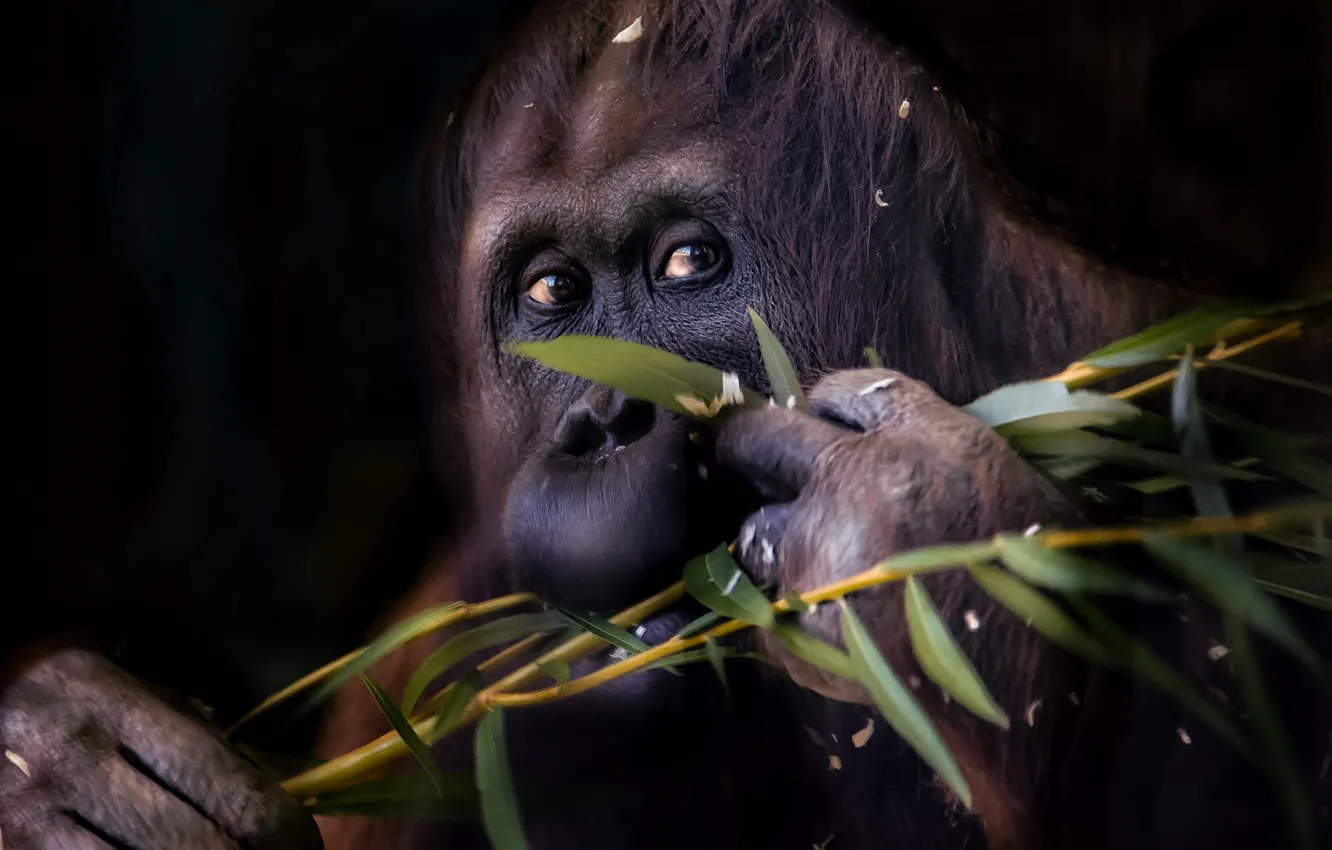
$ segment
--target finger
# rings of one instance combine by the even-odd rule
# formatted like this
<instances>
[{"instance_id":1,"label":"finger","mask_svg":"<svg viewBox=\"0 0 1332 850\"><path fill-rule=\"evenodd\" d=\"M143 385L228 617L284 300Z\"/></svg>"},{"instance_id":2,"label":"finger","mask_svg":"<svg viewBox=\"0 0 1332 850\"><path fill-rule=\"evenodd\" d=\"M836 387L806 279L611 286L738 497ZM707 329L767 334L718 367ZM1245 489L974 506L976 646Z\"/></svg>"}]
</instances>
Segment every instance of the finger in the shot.
<instances>
[{"instance_id":1,"label":"finger","mask_svg":"<svg viewBox=\"0 0 1332 850\"><path fill-rule=\"evenodd\" d=\"M848 435L844 429L801 412L782 408L739 408L724 418L718 426L715 448L717 463L747 478L766 497L784 501L794 498L808 482L818 456L832 443Z\"/></svg>"},{"instance_id":2,"label":"finger","mask_svg":"<svg viewBox=\"0 0 1332 850\"><path fill-rule=\"evenodd\" d=\"M140 850L176 850L187 847L202 850L238 850L239 845L227 836L214 824L185 802L143 774L116 753L107 753L85 770L72 771L60 778L66 806L98 834Z\"/></svg>"},{"instance_id":3,"label":"finger","mask_svg":"<svg viewBox=\"0 0 1332 850\"><path fill-rule=\"evenodd\" d=\"M17 832L14 839L2 846L8 850L22 850L27 847L31 850L113 850L113 846L64 814L57 814L28 835L22 830Z\"/></svg>"},{"instance_id":4,"label":"finger","mask_svg":"<svg viewBox=\"0 0 1332 850\"><path fill-rule=\"evenodd\" d=\"M145 694L141 694L136 701L126 706L118 727L121 742L142 765L142 770L208 815L228 835L254 847L318 847L318 830L312 818L273 780L235 754L204 728Z\"/></svg>"},{"instance_id":5,"label":"finger","mask_svg":"<svg viewBox=\"0 0 1332 850\"><path fill-rule=\"evenodd\" d=\"M899 427L923 424L928 420L926 414L950 406L926 385L892 370L882 369L859 369L833 373L820 380L809 392L810 410L817 416L835 421L864 433L885 427Z\"/></svg>"},{"instance_id":6,"label":"finger","mask_svg":"<svg viewBox=\"0 0 1332 850\"><path fill-rule=\"evenodd\" d=\"M795 503L782 503L765 507L748 518L743 524L737 542L736 553L741 564L752 577L761 583L776 581L778 576L777 570L782 540L797 510Z\"/></svg>"}]
</instances>

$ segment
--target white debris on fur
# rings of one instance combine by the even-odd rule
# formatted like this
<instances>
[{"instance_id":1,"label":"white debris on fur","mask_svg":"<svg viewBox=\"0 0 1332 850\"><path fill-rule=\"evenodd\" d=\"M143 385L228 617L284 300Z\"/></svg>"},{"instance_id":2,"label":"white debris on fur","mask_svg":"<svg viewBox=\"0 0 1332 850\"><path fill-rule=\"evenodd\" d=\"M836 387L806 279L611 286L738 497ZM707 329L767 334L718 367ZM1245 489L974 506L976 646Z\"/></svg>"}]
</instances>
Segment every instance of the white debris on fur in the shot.
<instances>
[{"instance_id":1,"label":"white debris on fur","mask_svg":"<svg viewBox=\"0 0 1332 850\"><path fill-rule=\"evenodd\" d=\"M812 850L826 850L826 849L835 836L835 834L831 834L821 842L812 846ZM4 850L1 847L0 850Z\"/></svg>"},{"instance_id":2,"label":"white debris on fur","mask_svg":"<svg viewBox=\"0 0 1332 850\"><path fill-rule=\"evenodd\" d=\"M842 766L842 762L838 756L834 754L829 754L829 770L834 771L841 770Z\"/></svg>"},{"instance_id":3,"label":"white debris on fur","mask_svg":"<svg viewBox=\"0 0 1332 850\"><path fill-rule=\"evenodd\" d=\"M1075 692L1069 692L1069 698L1070 702L1075 706L1080 706L1080 700Z\"/></svg>"},{"instance_id":4,"label":"white debris on fur","mask_svg":"<svg viewBox=\"0 0 1332 850\"><path fill-rule=\"evenodd\" d=\"M787 398L785 406L789 409L794 409L796 405L796 397L793 395L791 395Z\"/></svg>"},{"instance_id":5,"label":"white debris on fur","mask_svg":"<svg viewBox=\"0 0 1332 850\"><path fill-rule=\"evenodd\" d=\"M964 614L964 621L968 630L975 633L981 626L981 621L974 610L967 610Z\"/></svg>"},{"instance_id":6,"label":"white debris on fur","mask_svg":"<svg viewBox=\"0 0 1332 850\"><path fill-rule=\"evenodd\" d=\"M1208 658L1212 661L1218 661L1225 657L1229 654L1229 648L1222 644L1217 643L1207 650Z\"/></svg>"},{"instance_id":7,"label":"white debris on fur","mask_svg":"<svg viewBox=\"0 0 1332 850\"><path fill-rule=\"evenodd\" d=\"M1028 527L1023 533L1023 538L1032 538L1040 531L1042 527L1040 523L1035 523Z\"/></svg>"},{"instance_id":8,"label":"white debris on fur","mask_svg":"<svg viewBox=\"0 0 1332 850\"><path fill-rule=\"evenodd\" d=\"M876 391L887 387L895 382L895 378L889 377L874 382L861 389L858 393L859 396L866 396Z\"/></svg>"},{"instance_id":9,"label":"white debris on fur","mask_svg":"<svg viewBox=\"0 0 1332 850\"><path fill-rule=\"evenodd\" d=\"M642 625L638 625L635 629L635 635L641 639L646 633L646 628Z\"/></svg>"},{"instance_id":10,"label":"white debris on fur","mask_svg":"<svg viewBox=\"0 0 1332 850\"><path fill-rule=\"evenodd\" d=\"M743 528L738 542L738 546L741 556L744 557L752 543L756 532L753 524L746 524Z\"/></svg>"},{"instance_id":11,"label":"white debris on fur","mask_svg":"<svg viewBox=\"0 0 1332 850\"><path fill-rule=\"evenodd\" d=\"M628 651L622 647L617 647L611 651L609 655L613 660L620 661L627 660L629 656Z\"/></svg>"},{"instance_id":12,"label":"white debris on fur","mask_svg":"<svg viewBox=\"0 0 1332 850\"><path fill-rule=\"evenodd\" d=\"M31 778L31 773L27 762L23 757L9 750L5 750L5 755L6 759L16 766L26 776Z\"/></svg>"},{"instance_id":13,"label":"white debris on fur","mask_svg":"<svg viewBox=\"0 0 1332 850\"><path fill-rule=\"evenodd\" d=\"M744 398L739 381L738 374L731 372L723 372L722 379L722 405L740 405L744 403Z\"/></svg>"},{"instance_id":14,"label":"white debris on fur","mask_svg":"<svg viewBox=\"0 0 1332 850\"><path fill-rule=\"evenodd\" d=\"M879 189L875 191L874 199L877 206L883 207L887 207L888 203L882 199L882 191L883 190Z\"/></svg>"},{"instance_id":15,"label":"white debris on fur","mask_svg":"<svg viewBox=\"0 0 1332 850\"><path fill-rule=\"evenodd\" d=\"M1177 734L1181 742L1187 745L1191 745L1192 740L1188 732L1182 727L1177 728Z\"/></svg>"},{"instance_id":16,"label":"white debris on fur","mask_svg":"<svg viewBox=\"0 0 1332 850\"><path fill-rule=\"evenodd\" d=\"M700 478L704 481L708 481L708 470L705 464L700 463L697 470Z\"/></svg>"},{"instance_id":17,"label":"white debris on fur","mask_svg":"<svg viewBox=\"0 0 1332 850\"><path fill-rule=\"evenodd\" d=\"M619 44L625 44L634 42L643 36L643 20L641 16L633 21L630 25L613 37L612 43Z\"/></svg>"},{"instance_id":18,"label":"white debris on fur","mask_svg":"<svg viewBox=\"0 0 1332 850\"><path fill-rule=\"evenodd\" d=\"M1027 706L1025 713L1026 724L1030 727L1034 727L1035 721L1035 712L1041 707L1043 700L1041 699L1037 699Z\"/></svg>"},{"instance_id":19,"label":"white debris on fur","mask_svg":"<svg viewBox=\"0 0 1332 850\"><path fill-rule=\"evenodd\" d=\"M909 114L911 105L909 100L904 100L900 106L898 112L899 118L906 119Z\"/></svg>"},{"instance_id":20,"label":"white debris on fur","mask_svg":"<svg viewBox=\"0 0 1332 850\"><path fill-rule=\"evenodd\" d=\"M873 735L875 726L875 722L873 718L868 718L866 726L852 736L853 745L857 748L861 748L865 746Z\"/></svg>"},{"instance_id":21,"label":"white debris on fur","mask_svg":"<svg viewBox=\"0 0 1332 850\"><path fill-rule=\"evenodd\" d=\"M922 683L921 678L913 674L908 676L908 685L914 690L918 690Z\"/></svg>"},{"instance_id":22,"label":"white debris on fur","mask_svg":"<svg viewBox=\"0 0 1332 850\"><path fill-rule=\"evenodd\" d=\"M767 538L760 541L762 563L765 566L772 566L775 562L775 551L772 543Z\"/></svg>"}]
</instances>

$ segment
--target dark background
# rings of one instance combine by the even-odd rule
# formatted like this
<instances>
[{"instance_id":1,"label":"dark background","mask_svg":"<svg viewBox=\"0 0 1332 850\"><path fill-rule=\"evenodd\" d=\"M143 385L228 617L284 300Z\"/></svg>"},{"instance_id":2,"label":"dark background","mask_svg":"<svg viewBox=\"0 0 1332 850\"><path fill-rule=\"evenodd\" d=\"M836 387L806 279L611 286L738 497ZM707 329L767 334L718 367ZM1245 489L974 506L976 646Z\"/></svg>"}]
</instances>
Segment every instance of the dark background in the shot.
<instances>
[{"instance_id":1,"label":"dark background","mask_svg":"<svg viewBox=\"0 0 1332 850\"><path fill-rule=\"evenodd\" d=\"M426 390L412 309L409 204L412 169L429 122L527 4L524 0L121 0L115 3L62 0L44 6L25 124L38 140L41 310L38 520L29 528L37 558L10 569L26 587L7 593L2 629L27 639L67 624L95 634L135 673L170 683L233 717L272 690L360 643L373 616L410 583L452 516L427 451ZM1006 162L1094 249L1146 267L1193 268L1261 294L1306 260L1326 210L1327 95L1312 57L1330 55L1316 0L1094 2L1037 0L868 2L876 24L933 64L974 110L1003 131ZM1169 77L1141 58L1172 47L1180 68L1205 70L1148 94L1147 81ZM1205 16L1193 7L1229 9L1192 41L1180 37Z\"/></svg>"},{"instance_id":2,"label":"dark background","mask_svg":"<svg viewBox=\"0 0 1332 850\"><path fill-rule=\"evenodd\" d=\"M117 3L53 3L46 21L33 124L39 135L47 248L43 253L44 473L37 537L36 589L13 594L12 615L34 636L58 623L94 632L135 672L164 680L232 716L269 692L359 643L371 618L410 582L451 513L432 472L426 441L425 388L411 310L408 186L421 138L444 101L506 26L515 2L453 4L436 0L123 0Z\"/></svg>"}]
</instances>

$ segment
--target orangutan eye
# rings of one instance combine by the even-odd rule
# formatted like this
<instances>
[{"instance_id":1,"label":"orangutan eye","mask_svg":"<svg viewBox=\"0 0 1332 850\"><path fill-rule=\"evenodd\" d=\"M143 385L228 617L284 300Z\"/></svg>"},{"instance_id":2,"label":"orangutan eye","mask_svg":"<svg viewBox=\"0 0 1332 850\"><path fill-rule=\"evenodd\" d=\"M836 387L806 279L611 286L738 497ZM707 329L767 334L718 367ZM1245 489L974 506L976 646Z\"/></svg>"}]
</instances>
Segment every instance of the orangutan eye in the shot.
<instances>
[{"instance_id":1,"label":"orangutan eye","mask_svg":"<svg viewBox=\"0 0 1332 850\"><path fill-rule=\"evenodd\" d=\"M527 294L533 301L545 306L561 306L573 303L584 297L586 288L581 280L569 274L557 272L552 272L539 277L528 287Z\"/></svg>"},{"instance_id":2,"label":"orangutan eye","mask_svg":"<svg viewBox=\"0 0 1332 850\"><path fill-rule=\"evenodd\" d=\"M707 271L715 267L720 259L718 253L711 245L699 242L680 245L674 249L667 259L660 275L662 279L677 279L690 277Z\"/></svg>"}]
</instances>

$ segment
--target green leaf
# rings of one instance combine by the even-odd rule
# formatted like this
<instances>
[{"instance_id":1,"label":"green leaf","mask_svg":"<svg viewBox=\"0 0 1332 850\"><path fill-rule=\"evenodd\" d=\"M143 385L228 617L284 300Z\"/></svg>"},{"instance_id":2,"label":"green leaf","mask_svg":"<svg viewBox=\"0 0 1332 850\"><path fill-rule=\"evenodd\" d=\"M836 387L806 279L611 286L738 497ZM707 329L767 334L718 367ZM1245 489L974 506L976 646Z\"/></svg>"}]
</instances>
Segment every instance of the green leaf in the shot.
<instances>
[{"instance_id":1,"label":"green leaf","mask_svg":"<svg viewBox=\"0 0 1332 850\"><path fill-rule=\"evenodd\" d=\"M1289 741L1283 730L1274 705L1262 679L1257 659L1249 640L1246 626L1240 617L1232 614L1226 618L1226 634L1230 653L1251 720L1261 742L1258 752L1275 786L1277 796L1286 813L1295 846L1311 850L1317 845L1312 808L1302 783Z\"/></svg>"},{"instance_id":2,"label":"green leaf","mask_svg":"<svg viewBox=\"0 0 1332 850\"><path fill-rule=\"evenodd\" d=\"M1249 366L1229 360L1213 360L1208 362L1208 366L1242 374L1275 383L1279 383L1327 396L1332 396L1332 386Z\"/></svg>"},{"instance_id":3,"label":"green leaf","mask_svg":"<svg viewBox=\"0 0 1332 850\"><path fill-rule=\"evenodd\" d=\"M700 412L698 405L707 407L723 397L723 372L712 367L688 361L676 355L653 348L621 340L593 336L565 335L547 342L512 343L505 347L507 352L536 360L547 367L617 389L630 396L696 419L707 419L712 417ZM740 388L746 404L761 404L765 400L752 390ZM681 402L682 397L697 403Z\"/></svg>"},{"instance_id":4,"label":"green leaf","mask_svg":"<svg viewBox=\"0 0 1332 850\"><path fill-rule=\"evenodd\" d=\"M874 569L883 574L892 574L911 575L989 560L997 556L997 545L990 542L955 545L942 545L922 548L891 557L875 565Z\"/></svg>"},{"instance_id":5,"label":"green leaf","mask_svg":"<svg viewBox=\"0 0 1332 850\"><path fill-rule=\"evenodd\" d=\"M1332 465L1308 452L1296 444L1259 443L1253 438L1240 438L1239 442L1252 454L1274 471L1324 496L1332 497Z\"/></svg>"},{"instance_id":6,"label":"green leaf","mask_svg":"<svg viewBox=\"0 0 1332 850\"><path fill-rule=\"evenodd\" d=\"M392 626L363 650L353 661L331 676L307 698L299 711L304 712L333 695L345 684L361 674L375 663L411 640L428 633L438 619L462 607L460 603L454 602L427 609Z\"/></svg>"},{"instance_id":7,"label":"green leaf","mask_svg":"<svg viewBox=\"0 0 1332 850\"><path fill-rule=\"evenodd\" d=\"M1241 617L1256 629L1281 645L1317 672L1319 668L1318 659L1275 602L1260 590L1250 576L1246 565L1231 555L1208 546L1158 533L1144 535L1143 545L1156 559L1185 581L1199 589L1221 610Z\"/></svg>"},{"instance_id":8,"label":"green leaf","mask_svg":"<svg viewBox=\"0 0 1332 850\"><path fill-rule=\"evenodd\" d=\"M1143 643L1121 629L1086 596L1072 595L1067 599L1085 618L1096 641L1106 648L1106 665L1141 677L1172 699L1210 728L1224 741L1247 757L1252 757L1252 750L1214 703L1204 697L1184 678L1159 658Z\"/></svg>"},{"instance_id":9,"label":"green leaf","mask_svg":"<svg viewBox=\"0 0 1332 850\"><path fill-rule=\"evenodd\" d=\"M623 628L606 619L593 615L576 612L556 605L559 611L570 620L607 643L622 649L632 655L647 650L649 645Z\"/></svg>"},{"instance_id":10,"label":"green leaf","mask_svg":"<svg viewBox=\"0 0 1332 850\"><path fill-rule=\"evenodd\" d=\"M1332 611L1332 563L1325 561L1310 563L1292 560L1277 556L1267 557L1257 552L1250 556L1253 561L1253 578L1264 590L1320 609Z\"/></svg>"},{"instance_id":11,"label":"green leaf","mask_svg":"<svg viewBox=\"0 0 1332 850\"><path fill-rule=\"evenodd\" d=\"M448 689L438 708L431 737L436 741L457 727L480 687L482 678L479 670L473 668L453 682Z\"/></svg>"},{"instance_id":12,"label":"green leaf","mask_svg":"<svg viewBox=\"0 0 1332 850\"><path fill-rule=\"evenodd\" d=\"M884 362L878 352L873 347L866 347L864 350L870 368L881 369L885 368Z\"/></svg>"},{"instance_id":13,"label":"green leaf","mask_svg":"<svg viewBox=\"0 0 1332 850\"><path fill-rule=\"evenodd\" d=\"M774 635L793 655L810 664L840 677L853 681L858 681L857 673L846 653L806 632L793 623L784 622L776 624L772 631Z\"/></svg>"},{"instance_id":14,"label":"green leaf","mask_svg":"<svg viewBox=\"0 0 1332 850\"><path fill-rule=\"evenodd\" d=\"M412 675L405 687L402 700L404 712L410 715L428 685L453 666L475 653L495 645L512 641L534 633L557 629L565 624L564 616L556 612L524 613L497 619L452 637L429 655Z\"/></svg>"},{"instance_id":15,"label":"green leaf","mask_svg":"<svg viewBox=\"0 0 1332 850\"><path fill-rule=\"evenodd\" d=\"M726 617L764 628L770 628L774 622L774 615L769 601L737 566L725 545L721 545L707 554L691 560L684 569L684 581L687 591L702 604Z\"/></svg>"},{"instance_id":16,"label":"green leaf","mask_svg":"<svg viewBox=\"0 0 1332 850\"><path fill-rule=\"evenodd\" d=\"M345 789L321 794L307 810L310 814L326 816L356 816L403 819L426 819L441 822L463 822L476 819L477 799L472 777L468 774L444 774L449 796L442 799L433 780L423 772L388 776L363 782Z\"/></svg>"},{"instance_id":17,"label":"green leaf","mask_svg":"<svg viewBox=\"0 0 1332 850\"><path fill-rule=\"evenodd\" d=\"M1332 550L1329 546L1329 540L1314 535L1285 531L1272 530L1272 531L1253 532L1252 536L1292 549L1317 555L1325 558L1332 557Z\"/></svg>"},{"instance_id":18,"label":"green leaf","mask_svg":"<svg viewBox=\"0 0 1332 850\"><path fill-rule=\"evenodd\" d=\"M493 707L477 724L475 737L476 785L479 792L481 813L486 832L495 850L526 850L527 844L519 814L517 797L508 762L503 723L503 709Z\"/></svg>"},{"instance_id":19,"label":"green leaf","mask_svg":"<svg viewBox=\"0 0 1332 850\"><path fill-rule=\"evenodd\" d=\"M973 578L984 591L1034 630L1061 647L1096 663L1106 663L1108 659L1105 648L1084 631L1079 625L1045 595L1032 588L1014 575L984 564L972 564L968 568Z\"/></svg>"},{"instance_id":20,"label":"green leaf","mask_svg":"<svg viewBox=\"0 0 1332 850\"><path fill-rule=\"evenodd\" d=\"M418 735L413 726L382 689L367 676L362 675L361 679L372 695L384 716L422 767L441 800L447 802L449 798L449 787L447 779L435 762L428 748Z\"/></svg>"},{"instance_id":21,"label":"green leaf","mask_svg":"<svg viewBox=\"0 0 1332 850\"><path fill-rule=\"evenodd\" d=\"M756 311L751 306L748 310L759 343L765 370L772 389L773 398L779 406L792 407L803 410L808 408L808 403L801 386L798 376L788 355L769 327Z\"/></svg>"},{"instance_id":22,"label":"green leaf","mask_svg":"<svg viewBox=\"0 0 1332 850\"><path fill-rule=\"evenodd\" d=\"M1160 323L1142 332L1117 341L1082 358L1082 362L1097 368L1124 368L1155 362L1180 353L1188 345L1202 346L1218 341L1218 332L1235 321L1261 316L1265 308L1261 304L1245 302L1223 301L1187 312Z\"/></svg>"},{"instance_id":23,"label":"green leaf","mask_svg":"<svg viewBox=\"0 0 1332 850\"><path fill-rule=\"evenodd\" d=\"M1128 596L1150 602L1162 602L1173 598L1166 591L1105 565L1068 551L1052 549L1026 538L1006 535L999 538L999 556L1007 567L1027 582L1043 587L1064 592L1093 592Z\"/></svg>"},{"instance_id":24,"label":"green leaf","mask_svg":"<svg viewBox=\"0 0 1332 850\"><path fill-rule=\"evenodd\" d=\"M715 639L708 637L705 642L704 651L708 660L721 683L726 694L730 696L730 689L724 666L724 659L720 648Z\"/></svg>"},{"instance_id":25,"label":"green leaf","mask_svg":"<svg viewBox=\"0 0 1332 850\"><path fill-rule=\"evenodd\" d=\"M1085 432L1074 431L1055 434L1020 434L1010 438L1013 444L1023 455L1050 455L1068 457L1093 458L1126 466L1176 474L1183 476L1213 480L1228 479L1254 481L1265 480L1265 476L1232 467L1198 462L1175 454L1141 448L1130 443Z\"/></svg>"},{"instance_id":26,"label":"green leaf","mask_svg":"<svg viewBox=\"0 0 1332 850\"><path fill-rule=\"evenodd\" d=\"M863 625L847 603L842 599L842 631L856 679L867 688L885 719L959 797L967 808L971 808L971 792L960 770L937 730L896 674L884 659Z\"/></svg>"},{"instance_id":27,"label":"green leaf","mask_svg":"<svg viewBox=\"0 0 1332 850\"><path fill-rule=\"evenodd\" d=\"M708 662L712 660L707 649L697 649L678 652L651 662L639 669L645 670L659 668L668 664L677 666L691 663ZM753 657L752 654L737 652L729 648L719 646L717 652L722 658Z\"/></svg>"},{"instance_id":28,"label":"green leaf","mask_svg":"<svg viewBox=\"0 0 1332 850\"><path fill-rule=\"evenodd\" d=\"M562 685L567 683L570 679L570 669L568 663L561 659L551 659L543 661L537 661L536 664L538 668L556 682L557 685Z\"/></svg>"},{"instance_id":29,"label":"green leaf","mask_svg":"<svg viewBox=\"0 0 1332 850\"><path fill-rule=\"evenodd\" d=\"M1054 478L1065 481L1072 480L1088 473L1102 465L1103 461L1092 458L1036 458L1033 463L1043 469Z\"/></svg>"},{"instance_id":30,"label":"green leaf","mask_svg":"<svg viewBox=\"0 0 1332 850\"><path fill-rule=\"evenodd\" d=\"M1009 728L1009 718L996 703L976 671L954 639L925 588L914 576L906 580L905 605L911 642L918 661L926 675L960 703L979 717L1005 729Z\"/></svg>"},{"instance_id":31,"label":"green leaf","mask_svg":"<svg viewBox=\"0 0 1332 850\"><path fill-rule=\"evenodd\" d=\"M723 615L717 611L709 610L704 614L687 624L677 633L676 637L682 639L703 631L724 619Z\"/></svg>"},{"instance_id":32,"label":"green leaf","mask_svg":"<svg viewBox=\"0 0 1332 850\"><path fill-rule=\"evenodd\" d=\"M1206 427L1196 394L1196 372L1194 365L1192 345L1186 347L1172 393L1171 415L1181 455L1196 463L1211 464L1213 460ZM1188 484L1199 516L1232 516L1229 500L1221 483L1197 478L1190 478ZM1226 535L1219 539L1220 543L1232 549L1242 548L1242 539L1237 535Z\"/></svg>"},{"instance_id":33,"label":"green leaf","mask_svg":"<svg viewBox=\"0 0 1332 850\"><path fill-rule=\"evenodd\" d=\"M1109 424L1139 416L1140 412L1134 405L1103 394L1082 390L1070 392L1061 382L1030 381L1003 386L963 407L963 411L989 425L1001 434L1056 432Z\"/></svg>"}]
</instances>

